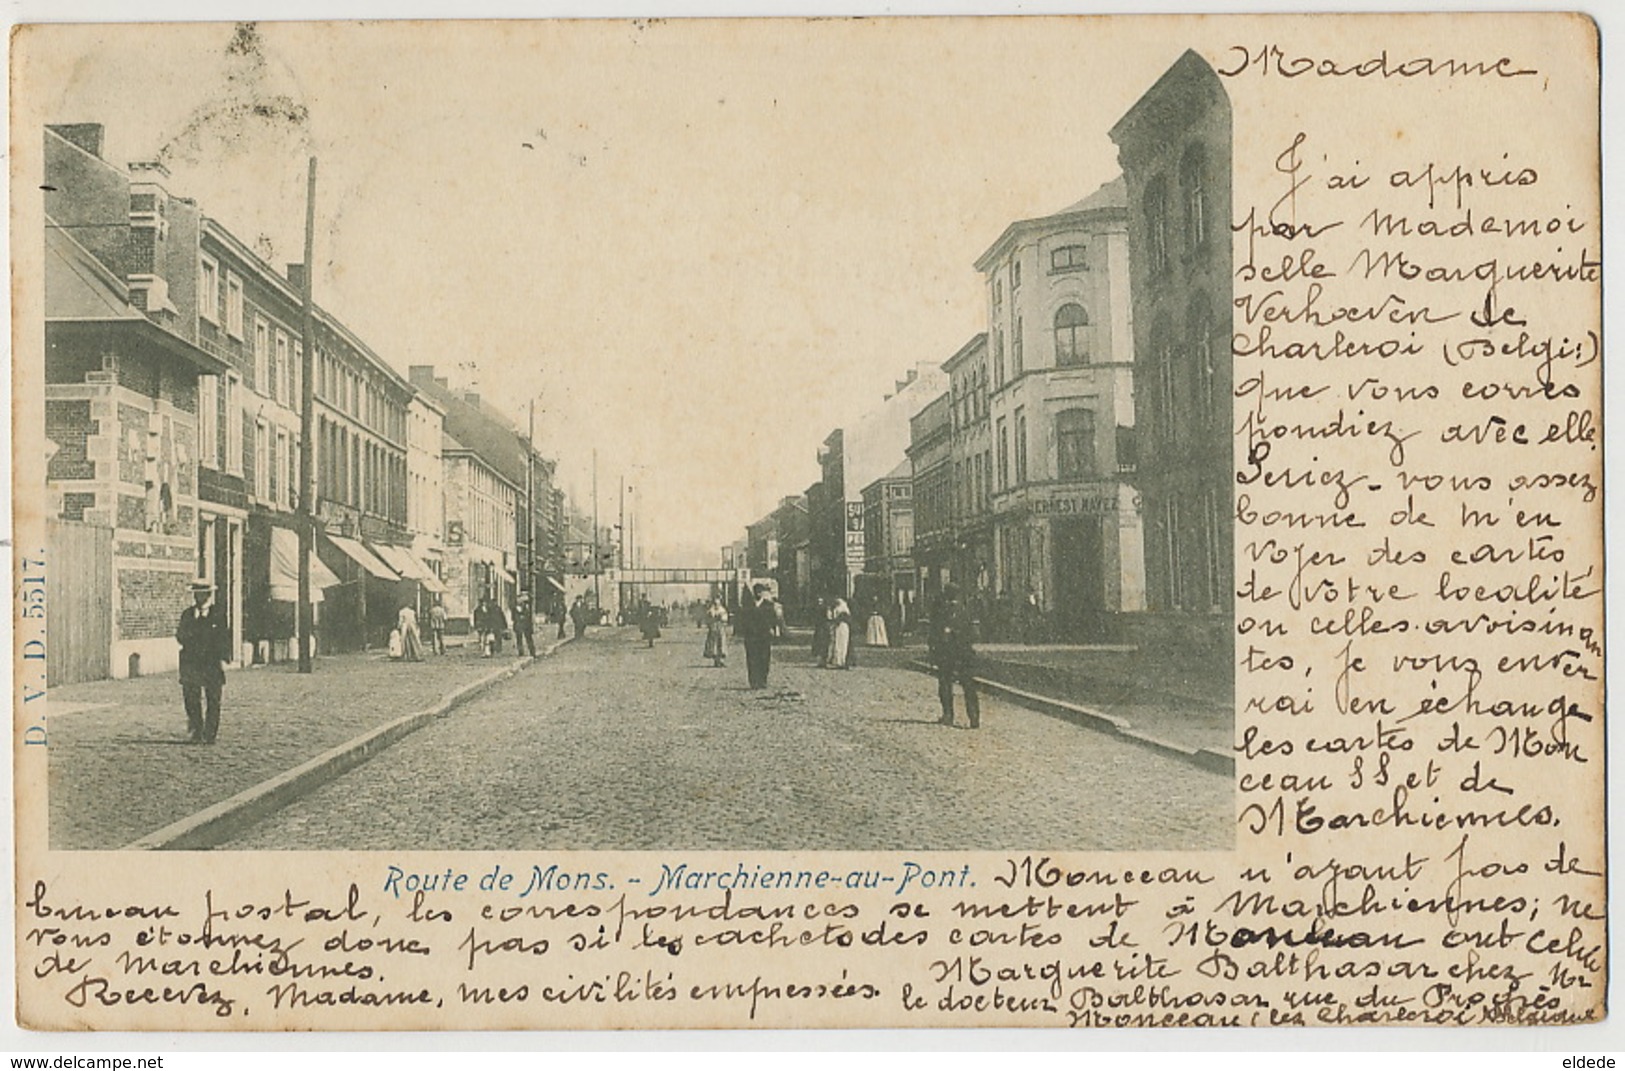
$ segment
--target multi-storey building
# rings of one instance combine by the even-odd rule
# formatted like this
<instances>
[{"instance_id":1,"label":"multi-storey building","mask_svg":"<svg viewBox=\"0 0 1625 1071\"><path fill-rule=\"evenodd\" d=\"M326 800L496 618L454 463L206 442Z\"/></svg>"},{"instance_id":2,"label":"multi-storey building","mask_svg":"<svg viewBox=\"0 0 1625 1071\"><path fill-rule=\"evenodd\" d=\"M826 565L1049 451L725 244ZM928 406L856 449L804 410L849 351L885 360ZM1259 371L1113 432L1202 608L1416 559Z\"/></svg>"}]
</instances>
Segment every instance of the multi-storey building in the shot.
<instances>
[{"instance_id":1,"label":"multi-storey building","mask_svg":"<svg viewBox=\"0 0 1625 1071\"><path fill-rule=\"evenodd\" d=\"M878 609L898 627L913 621L916 593L914 553L914 511L911 467L907 457L885 476L870 483L860 492L863 505L865 563L863 573L854 580L855 611L866 612Z\"/></svg>"},{"instance_id":2,"label":"multi-storey building","mask_svg":"<svg viewBox=\"0 0 1625 1071\"><path fill-rule=\"evenodd\" d=\"M777 583L779 599L787 616L799 621L804 619L812 600L809 591L810 585L808 505L804 495L791 495L783 498L772 514L776 544L776 567L772 574Z\"/></svg>"},{"instance_id":3,"label":"multi-storey building","mask_svg":"<svg viewBox=\"0 0 1625 1071\"><path fill-rule=\"evenodd\" d=\"M995 595L994 578L995 554L991 505L993 458L989 397L990 389L988 335L984 332L973 337L941 366L949 379L949 413L951 433L946 478L948 489L947 506L955 545L946 570L968 598L984 601Z\"/></svg>"},{"instance_id":4,"label":"multi-storey building","mask_svg":"<svg viewBox=\"0 0 1625 1071\"><path fill-rule=\"evenodd\" d=\"M1197 53L1186 51L1111 129L1125 178L1133 300L1139 445L1135 479L1143 499L1150 612L1144 627L1171 632L1177 642L1200 642L1221 655L1232 647L1233 543L1231 420L1231 109L1224 87L1210 66Z\"/></svg>"},{"instance_id":5,"label":"multi-storey building","mask_svg":"<svg viewBox=\"0 0 1625 1071\"><path fill-rule=\"evenodd\" d=\"M1144 609L1144 565L1138 500L1127 478L1135 466L1132 321L1130 316L1128 223L1123 181L1118 179L1053 217L1014 222L975 263L986 279L992 375L988 400L994 451L992 490L997 584L1001 595L1026 611L1036 610L1051 634L1072 639L1105 637L1115 631L1117 615ZM1036 631L1030 618L1023 626L1026 636Z\"/></svg>"},{"instance_id":6,"label":"multi-storey building","mask_svg":"<svg viewBox=\"0 0 1625 1071\"><path fill-rule=\"evenodd\" d=\"M223 585L219 597L237 637L242 591L233 581L241 544L241 526L221 534L220 559L200 536L199 381L226 374L228 363L198 344L196 319L168 296L190 307L197 262L197 212L189 202L162 205L125 171L102 160L103 128L95 123L48 128L44 133L45 428L48 444L49 548L47 681L53 684L174 669L178 653L173 640L175 621L190 602L189 583L198 571Z\"/></svg>"},{"instance_id":7,"label":"multi-storey building","mask_svg":"<svg viewBox=\"0 0 1625 1071\"><path fill-rule=\"evenodd\" d=\"M913 555L918 577L915 587L919 598L927 609L952 579L955 536L952 508L952 459L953 429L952 394L944 391L912 417L909 456L913 507Z\"/></svg>"},{"instance_id":8,"label":"multi-storey building","mask_svg":"<svg viewBox=\"0 0 1625 1071\"><path fill-rule=\"evenodd\" d=\"M228 363L227 374L200 380L200 460L210 501L200 528L200 561L241 583L241 635L246 645L245 662L260 663L293 658L298 584L298 532L295 514L299 504L302 300L299 293L216 220L202 217L197 255L196 318L200 345ZM313 574L311 596L326 611L323 583L333 579L325 569ZM241 525L241 555L234 556L229 545ZM322 633L333 623L318 611ZM150 185L151 196L163 197L162 190Z\"/></svg>"},{"instance_id":9,"label":"multi-storey building","mask_svg":"<svg viewBox=\"0 0 1625 1071\"><path fill-rule=\"evenodd\" d=\"M409 401L407 411L407 526L412 536L411 553L427 567L431 578L421 581L420 614L426 612L429 600L448 593L441 579L444 574L444 534L445 530L443 441L444 431L444 409L423 392L418 392Z\"/></svg>"},{"instance_id":10,"label":"multi-storey building","mask_svg":"<svg viewBox=\"0 0 1625 1071\"><path fill-rule=\"evenodd\" d=\"M448 434L443 439L446 534L445 541L445 607L451 632L459 634L470 630L473 612L481 598L488 596L506 608L511 606L518 589L517 519L521 512L523 492L480 453L471 449Z\"/></svg>"},{"instance_id":11,"label":"multi-storey building","mask_svg":"<svg viewBox=\"0 0 1625 1071\"><path fill-rule=\"evenodd\" d=\"M509 583L499 583L495 574L481 576L489 591L508 609L520 589L532 593L537 606L559 609L565 590L566 550L562 495L556 493L556 465L531 447L529 428L522 429L484 403L477 391L454 391L446 378L436 376L434 366L416 364L408 369L412 386L442 408L445 433L515 491L512 516L516 528L511 538L512 559L500 567L513 573ZM452 556L449 534L453 473L471 473L480 469L446 465L447 553ZM492 548L507 544L482 544Z\"/></svg>"}]
</instances>

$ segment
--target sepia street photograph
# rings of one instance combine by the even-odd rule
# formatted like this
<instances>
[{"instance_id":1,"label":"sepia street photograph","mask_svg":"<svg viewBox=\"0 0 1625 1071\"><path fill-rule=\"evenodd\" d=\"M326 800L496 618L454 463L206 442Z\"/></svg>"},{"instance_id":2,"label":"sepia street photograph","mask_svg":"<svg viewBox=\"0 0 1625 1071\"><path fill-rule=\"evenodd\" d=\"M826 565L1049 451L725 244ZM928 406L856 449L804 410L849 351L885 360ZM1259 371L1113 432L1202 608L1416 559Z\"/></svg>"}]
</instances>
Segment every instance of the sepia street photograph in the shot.
<instances>
[{"instance_id":1,"label":"sepia street photograph","mask_svg":"<svg viewBox=\"0 0 1625 1071\"><path fill-rule=\"evenodd\" d=\"M13 186L41 202L43 274L42 386L45 471L46 558L51 850L1229 851L1235 838L1231 103L1214 68L1159 20L616 20L536 22L220 23L26 26L56 67L44 99L43 172Z\"/></svg>"}]
</instances>

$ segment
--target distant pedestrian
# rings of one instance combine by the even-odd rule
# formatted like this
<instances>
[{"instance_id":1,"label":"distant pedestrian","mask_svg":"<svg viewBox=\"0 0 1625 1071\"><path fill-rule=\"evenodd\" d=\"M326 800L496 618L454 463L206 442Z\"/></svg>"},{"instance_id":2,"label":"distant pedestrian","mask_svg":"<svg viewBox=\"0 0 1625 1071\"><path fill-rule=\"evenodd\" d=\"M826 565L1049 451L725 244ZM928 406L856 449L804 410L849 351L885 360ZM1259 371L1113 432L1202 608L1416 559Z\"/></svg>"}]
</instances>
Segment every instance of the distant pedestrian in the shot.
<instances>
[{"instance_id":1,"label":"distant pedestrian","mask_svg":"<svg viewBox=\"0 0 1625 1071\"><path fill-rule=\"evenodd\" d=\"M183 704L187 716L190 742L213 744L218 732L225 674L223 664L230 660L230 634L223 611L213 599L214 587L208 580L199 578L190 587L194 605L181 613L176 632L176 639L179 645L179 681L183 694Z\"/></svg>"},{"instance_id":2,"label":"distant pedestrian","mask_svg":"<svg viewBox=\"0 0 1625 1071\"><path fill-rule=\"evenodd\" d=\"M520 594L515 607L512 624L517 654L528 654L533 658L536 653L534 639L534 615L528 594Z\"/></svg>"},{"instance_id":3,"label":"distant pedestrian","mask_svg":"<svg viewBox=\"0 0 1625 1071\"><path fill-rule=\"evenodd\" d=\"M815 665L822 666L827 662L830 642L830 616L829 605L825 599L820 598L816 602L814 612L814 624L812 644L812 657Z\"/></svg>"},{"instance_id":4,"label":"distant pedestrian","mask_svg":"<svg viewBox=\"0 0 1625 1071\"><path fill-rule=\"evenodd\" d=\"M725 607L720 599L713 599L709 607L704 612L704 621L707 630L704 648L704 657L711 659L714 667L722 667L727 655L726 642L727 627L729 616Z\"/></svg>"},{"instance_id":5,"label":"distant pedestrian","mask_svg":"<svg viewBox=\"0 0 1625 1071\"><path fill-rule=\"evenodd\" d=\"M417 623L416 612L412 605L404 604L400 609L397 620L397 630L400 636L400 659L404 661L418 662L422 661L420 636Z\"/></svg>"},{"instance_id":6,"label":"distant pedestrian","mask_svg":"<svg viewBox=\"0 0 1625 1071\"><path fill-rule=\"evenodd\" d=\"M654 645L654 641L661 637L661 616L659 608L644 601L637 615L641 634L646 647L652 649Z\"/></svg>"},{"instance_id":7,"label":"distant pedestrian","mask_svg":"<svg viewBox=\"0 0 1625 1071\"><path fill-rule=\"evenodd\" d=\"M443 655L447 652L444 637L447 625L447 615L439 596L435 596L434 602L429 611L428 618L429 639L431 648L437 653Z\"/></svg>"},{"instance_id":8,"label":"distant pedestrian","mask_svg":"<svg viewBox=\"0 0 1625 1071\"><path fill-rule=\"evenodd\" d=\"M770 671L772 640L782 632L779 605L770 597L768 585L759 582L752 589L751 595L741 609L740 631L745 648L749 687L755 691L766 687Z\"/></svg>"},{"instance_id":9,"label":"distant pedestrian","mask_svg":"<svg viewBox=\"0 0 1625 1071\"><path fill-rule=\"evenodd\" d=\"M844 598L836 598L830 609L830 647L826 664L826 668L844 669L849 668L849 659L851 655L851 613Z\"/></svg>"},{"instance_id":10,"label":"distant pedestrian","mask_svg":"<svg viewBox=\"0 0 1625 1071\"><path fill-rule=\"evenodd\" d=\"M954 723L954 685L957 681L964 691L966 711L972 729L979 728L979 701L975 685L974 621L960 597L956 587L950 584L944 590L938 604L932 612L929 635L929 652L936 671L941 712L940 723L947 726Z\"/></svg>"},{"instance_id":11,"label":"distant pedestrian","mask_svg":"<svg viewBox=\"0 0 1625 1071\"><path fill-rule=\"evenodd\" d=\"M578 595L570 608L569 615L574 628L574 638L579 641L584 637L589 621L589 612L584 603L583 597Z\"/></svg>"},{"instance_id":12,"label":"distant pedestrian","mask_svg":"<svg viewBox=\"0 0 1625 1071\"><path fill-rule=\"evenodd\" d=\"M473 623L480 640L482 657L490 657L501 652L501 634L506 628L506 618L499 606L488 595L482 597L475 610Z\"/></svg>"},{"instance_id":13,"label":"distant pedestrian","mask_svg":"<svg viewBox=\"0 0 1625 1071\"><path fill-rule=\"evenodd\" d=\"M867 621L866 638L866 644L871 647L889 647L889 634L885 618L882 614L878 603L871 611Z\"/></svg>"}]
</instances>

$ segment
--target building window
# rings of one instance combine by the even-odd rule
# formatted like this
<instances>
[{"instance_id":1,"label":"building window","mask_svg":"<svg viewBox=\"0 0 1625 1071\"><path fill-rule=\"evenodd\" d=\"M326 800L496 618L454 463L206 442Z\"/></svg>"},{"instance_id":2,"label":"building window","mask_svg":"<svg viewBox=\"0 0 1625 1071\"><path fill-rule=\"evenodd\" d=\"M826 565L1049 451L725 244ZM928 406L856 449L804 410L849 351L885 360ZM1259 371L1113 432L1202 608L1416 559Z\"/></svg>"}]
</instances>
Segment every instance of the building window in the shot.
<instances>
[{"instance_id":1,"label":"building window","mask_svg":"<svg viewBox=\"0 0 1625 1071\"><path fill-rule=\"evenodd\" d=\"M1020 288L1022 280L1021 263L1019 259L1013 259L1010 268L1011 283L1010 287L1013 300L1016 293Z\"/></svg>"},{"instance_id":2,"label":"building window","mask_svg":"<svg viewBox=\"0 0 1625 1071\"><path fill-rule=\"evenodd\" d=\"M1051 271L1055 273L1087 270L1086 247L1081 244L1071 244L1054 248L1051 252Z\"/></svg>"},{"instance_id":3,"label":"building window","mask_svg":"<svg viewBox=\"0 0 1625 1071\"><path fill-rule=\"evenodd\" d=\"M265 465L268 472L267 498L272 504L281 505L286 487L284 466L286 457L287 439L285 431L278 429L268 438L270 453Z\"/></svg>"},{"instance_id":4,"label":"building window","mask_svg":"<svg viewBox=\"0 0 1625 1071\"><path fill-rule=\"evenodd\" d=\"M1028 476L1027 422L1024 408L1017 408L1015 415L1015 477L1017 485L1023 485L1027 482Z\"/></svg>"},{"instance_id":5,"label":"building window","mask_svg":"<svg viewBox=\"0 0 1625 1071\"><path fill-rule=\"evenodd\" d=\"M979 511L985 511L988 506L992 491L991 485L992 481L992 451L989 447L982 455L982 465L985 476L984 483L984 497L978 507Z\"/></svg>"},{"instance_id":6,"label":"building window","mask_svg":"<svg viewBox=\"0 0 1625 1071\"><path fill-rule=\"evenodd\" d=\"M202 465L215 469L219 469L218 444L218 409L219 381L217 376L199 376L198 383L198 420L199 460Z\"/></svg>"},{"instance_id":7,"label":"building window","mask_svg":"<svg viewBox=\"0 0 1625 1071\"><path fill-rule=\"evenodd\" d=\"M244 418L240 389L240 377L229 372L224 379L225 391L225 468L228 473L241 476L243 471Z\"/></svg>"},{"instance_id":8,"label":"building window","mask_svg":"<svg viewBox=\"0 0 1625 1071\"><path fill-rule=\"evenodd\" d=\"M290 340L287 333L279 329L275 338L274 364L271 370L272 384L271 394L274 399L286 405L289 397L288 382L290 363Z\"/></svg>"},{"instance_id":9,"label":"building window","mask_svg":"<svg viewBox=\"0 0 1625 1071\"><path fill-rule=\"evenodd\" d=\"M1149 272L1154 275L1163 275L1169 269L1169 253L1167 239L1167 193L1163 180L1159 178L1152 181L1145 190L1143 204L1146 229L1146 240Z\"/></svg>"},{"instance_id":10,"label":"building window","mask_svg":"<svg viewBox=\"0 0 1625 1071\"><path fill-rule=\"evenodd\" d=\"M295 341L292 350L292 360L290 364L290 389L288 403L296 409L302 408L303 396L303 361L304 357L303 346L301 342Z\"/></svg>"},{"instance_id":11,"label":"building window","mask_svg":"<svg viewBox=\"0 0 1625 1071\"><path fill-rule=\"evenodd\" d=\"M1181 187L1185 212L1185 230L1188 246L1193 250L1204 246L1209 239L1206 205L1207 183L1205 153L1201 145L1193 145L1187 150L1181 165Z\"/></svg>"},{"instance_id":12,"label":"building window","mask_svg":"<svg viewBox=\"0 0 1625 1071\"><path fill-rule=\"evenodd\" d=\"M271 463L271 449L267 426L264 421L255 420L254 445L255 493L258 500L267 501L271 498L271 474L274 467Z\"/></svg>"},{"instance_id":13,"label":"building window","mask_svg":"<svg viewBox=\"0 0 1625 1071\"><path fill-rule=\"evenodd\" d=\"M1180 610L1185 607L1185 596L1180 549L1179 527L1180 519L1177 499L1170 497L1164 502L1164 549L1169 605L1169 609Z\"/></svg>"},{"instance_id":14,"label":"building window","mask_svg":"<svg viewBox=\"0 0 1625 1071\"><path fill-rule=\"evenodd\" d=\"M1069 409L1057 414L1055 424L1057 451L1057 475L1063 479L1074 479L1090 477L1096 474L1094 413L1087 409Z\"/></svg>"},{"instance_id":15,"label":"building window","mask_svg":"<svg viewBox=\"0 0 1625 1071\"><path fill-rule=\"evenodd\" d=\"M1176 396L1176 373L1174 347L1165 330L1160 333L1155 351L1158 393L1158 416L1161 423L1161 439L1170 446L1177 440Z\"/></svg>"},{"instance_id":16,"label":"building window","mask_svg":"<svg viewBox=\"0 0 1625 1071\"><path fill-rule=\"evenodd\" d=\"M242 280L233 273L228 272L226 278L226 328L228 335L239 340L244 337L243 322L243 301L244 297Z\"/></svg>"},{"instance_id":17,"label":"building window","mask_svg":"<svg viewBox=\"0 0 1625 1071\"><path fill-rule=\"evenodd\" d=\"M998 481L1000 491L1009 487L1009 441L1007 421L1001 417L998 422Z\"/></svg>"},{"instance_id":18,"label":"building window","mask_svg":"<svg viewBox=\"0 0 1625 1071\"><path fill-rule=\"evenodd\" d=\"M1023 373L1024 367L1023 344L1024 331L1022 317L1017 316L1014 325L1011 352L1012 378L1020 377Z\"/></svg>"},{"instance_id":19,"label":"building window","mask_svg":"<svg viewBox=\"0 0 1625 1071\"><path fill-rule=\"evenodd\" d=\"M1204 425L1212 425L1218 409L1218 400L1215 395L1216 383L1211 317L1204 299L1199 296L1197 302L1193 307L1190 322L1192 326L1191 351L1197 386L1197 404Z\"/></svg>"},{"instance_id":20,"label":"building window","mask_svg":"<svg viewBox=\"0 0 1625 1071\"><path fill-rule=\"evenodd\" d=\"M1204 494L1203 531L1207 566L1208 602L1213 610L1217 611L1223 602L1222 590L1224 570L1223 565L1224 557L1228 555L1228 549L1221 544L1220 534L1223 530L1218 505L1218 496L1211 487Z\"/></svg>"},{"instance_id":21,"label":"building window","mask_svg":"<svg viewBox=\"0 0 1625 1071\"><path fill-rule=\"evenodd\" d=\"M1002 307L1003 295L1003 286L1002 281L995 279L993 283L993 307L996 312Z\"/></svg>"},{"instance_id":22,"label":"building window","mask_svg":"<svg viewBox=\"0 0 1625 1071\"><path fill-rule=\"evenodd\" d=\"M994 384L995 388L1002 386L1005 380L1005 369L1004 338L1002 330L996 330L994 334Z\"/></svg>"},{"instance_id":23,"label":"building window","mask_svg":"<svg viewBox=\"0 0 1625 1071\"><path fill-rule=\"evenodd\" d=\"M1116 465L1119 473L1134 473L1137 469L1137 438L1134 426L1117 425L1116 430Z\"/></svg>"},{"instance_id":24,"label":"building window","mask_svg":"<svg viewBox=\"0 0 1625 1071\"><path fill-rule=\"evenodd\" d=\"M268 395L271 389L269 371L270 353L269 326L263 318L256 317L253 342L254 358L254 390L263 395Z\"/></svg>"},{"instance_id":25,"label":"building window","mask_svg":"<svg viewBox=\"0 0 1625 1071\"><path fill-rule=\"evenodd\" d=\"M1078 366L1090 363L1089 317L1081 305L1074 303L1064 305L1057 311L1054 322L1056 365L1060 367Z\"/></svg>"},{"instance_id":26,"label":"building window","mask_svg":"<svg viewBox=\"0 0 1625 1071\"><path fill-rule=\"evenodd\" d=\"M211 323L219 324L219 268L215 259L203 255L200 262L198 304L200 316Z\"/></svg>"}]
</instances>

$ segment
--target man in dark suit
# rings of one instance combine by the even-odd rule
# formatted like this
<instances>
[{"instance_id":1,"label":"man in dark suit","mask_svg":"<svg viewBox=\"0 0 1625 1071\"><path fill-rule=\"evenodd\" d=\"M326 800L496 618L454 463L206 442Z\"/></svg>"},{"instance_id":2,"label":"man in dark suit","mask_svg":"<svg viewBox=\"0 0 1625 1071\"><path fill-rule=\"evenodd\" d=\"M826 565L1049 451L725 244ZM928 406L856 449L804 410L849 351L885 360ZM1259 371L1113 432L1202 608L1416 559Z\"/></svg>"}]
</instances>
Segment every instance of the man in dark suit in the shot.
<instances>
[{"instance_id":1,"label":"man in dark suit","mask_svg":"<svg viewBox=\"0 0 1625 1071\"><path fill-rule=\"evenodd\" d=\"M975 685L974 621L954 585L948 585L943 591L940 603L933 613L929 636L929 650L937 675L939 696L942 712L940 724L952 726L954 720L954 685L957 680L964 690L967 715L972 729L979 728L979 701Z\"/></svg>"},{"instance_id":2,"label":"man in dark suit","mask_svg":"<svg viewBox=\"0 0 1625 1071\"><path fill-rule=\"evenodd\" d=\"M520 593L513 615L513 628L515 639L516 654L528 654L533 658L536 653L534 639L534 615L528 594Z\"/></svg>"},{"instance_id":3,"label":"man in dark suit","mask_svg":"<svg viewBox=\"0 0 1625 1071\"><path fill-rule=\"evenodd\" d=\"M194 605L181 613L175 636L180 647L179 676L188 723L190 742L213 744L218 733L224 678L223 664L230 660L230 635L223 611L213 600L214 587L206 579L198 579L191 584Z\"/></svg>"},{"instance_id":4,"label":"man in dark suit","mask_svg":"<svg viewBox=\"0 0 1625 1071\"><path fill-rule=\"evenodd\" d=\"M739 630L745 648L748 680L750 689L760 690L766 687L770 669L772 640L780 631L780 618L777 603L770 597L768 585L759 582L753 588L750 596L742 603Z\"/></svg>"}]
</instances>

